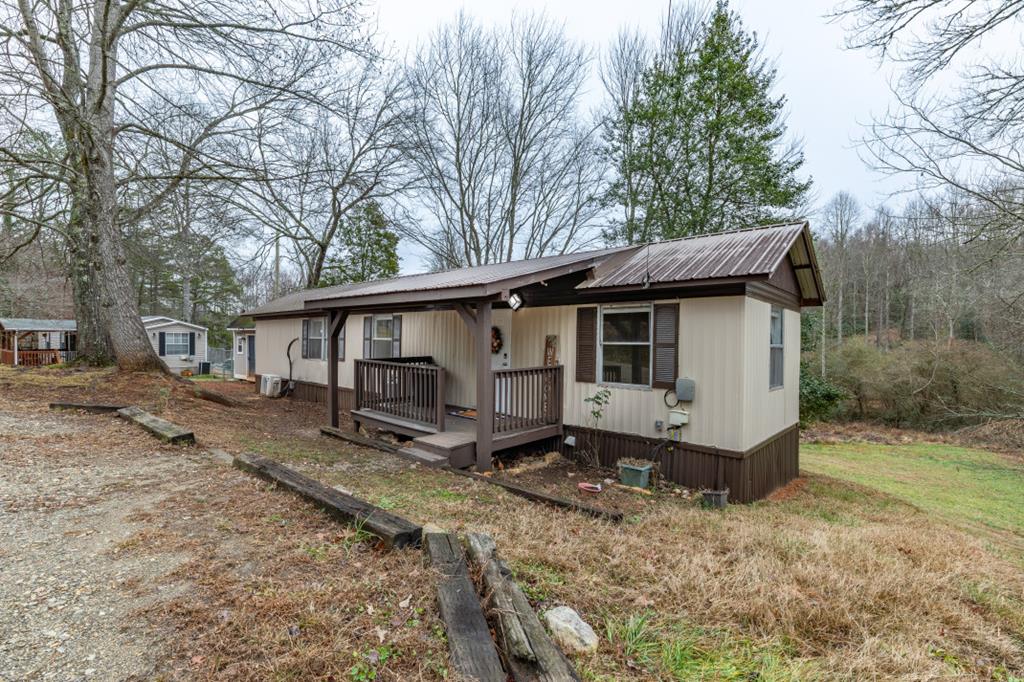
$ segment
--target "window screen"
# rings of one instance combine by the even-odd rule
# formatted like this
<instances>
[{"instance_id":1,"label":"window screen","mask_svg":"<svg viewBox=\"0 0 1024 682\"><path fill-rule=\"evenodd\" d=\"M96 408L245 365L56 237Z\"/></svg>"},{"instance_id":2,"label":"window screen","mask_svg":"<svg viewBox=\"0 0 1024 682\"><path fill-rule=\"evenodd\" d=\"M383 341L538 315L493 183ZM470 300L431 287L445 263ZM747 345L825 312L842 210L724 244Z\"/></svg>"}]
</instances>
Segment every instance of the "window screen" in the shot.
<instances>
[{"instance_id":1,"label":"window screen","mask_svg":"<svg viewBox=\"0 0 1024 682\"><path fill-rule=\"evenodd\" d=\"M601 321L601 381L607 383L649 386L651 373L651 310L649 306L642 307L612 307L602 308Z\"/></svg>"},{"instance_id":2,"label":"window screen","mask_svg":"<svg viewBox=\"0 0 1024 682\"><path fill-rule=\"evenodd\" d=\"M325 324L323 318L315 318L309 320L308 330L307 353L307 358L312 359L324 359Z\"/></svg>"},{"instance_id":3,"label":"window screen","mask_svg":"<svg viewBox=\"0 0 1024 682\"><path fill-rule=\"evenodd\" d=\"M189 354L189 333L185 332L167 332L165 336L165 356L177 356Z\"/></svg>"},{"instance_id":4,"label":"window screen","mask_svg":"<svg viewBox=\"0 0 1024 682\"><path fill-rule=\"evenodd\" d=\"M385 316L373 316L372 335L372 357L376 359L386 359L392 357L394 330L394 324L393 317L389 315Z\"/></svg>"}]
</instances>

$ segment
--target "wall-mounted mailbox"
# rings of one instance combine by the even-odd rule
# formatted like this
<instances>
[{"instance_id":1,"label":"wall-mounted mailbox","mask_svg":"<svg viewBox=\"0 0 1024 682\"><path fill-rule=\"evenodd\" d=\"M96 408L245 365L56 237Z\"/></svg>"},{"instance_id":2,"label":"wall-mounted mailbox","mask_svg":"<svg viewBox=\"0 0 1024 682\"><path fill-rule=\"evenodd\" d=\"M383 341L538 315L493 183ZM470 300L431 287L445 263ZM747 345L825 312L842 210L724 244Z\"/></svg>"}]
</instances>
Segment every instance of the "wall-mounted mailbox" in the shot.
<instances>
[{"instance_id":1,"label":"wall-mounted mailbox","mask_svg":"<svg viewBox=\"0 0 1024 682\"><path fill-rule=\"evenodd\" d=\"M675 391L677 400L681 402L690 402L694 401L695 389L695 382L693 379L682 377L676 378Z\"/></svg>"}]
</instances>

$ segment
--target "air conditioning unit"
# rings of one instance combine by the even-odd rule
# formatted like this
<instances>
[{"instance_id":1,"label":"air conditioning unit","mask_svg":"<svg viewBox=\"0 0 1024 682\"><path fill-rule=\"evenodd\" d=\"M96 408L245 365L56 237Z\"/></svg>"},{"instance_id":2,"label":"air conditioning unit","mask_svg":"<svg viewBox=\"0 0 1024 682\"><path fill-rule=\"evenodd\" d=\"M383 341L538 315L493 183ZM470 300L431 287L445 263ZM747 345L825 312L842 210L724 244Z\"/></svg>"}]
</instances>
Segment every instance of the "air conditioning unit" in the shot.
<instances>
[{"instance_id":1,"label":"air conditioning unit","mask_svg":"<svg viewBox=\"0 0 1024 682\"><path fill-rule=\"evenodd\" d=\"M281 382L280 376L271 374L265 374L261 376L260 393L266 396L273 397L279 394L280 390Z\"/></svg>"}]
</instances>

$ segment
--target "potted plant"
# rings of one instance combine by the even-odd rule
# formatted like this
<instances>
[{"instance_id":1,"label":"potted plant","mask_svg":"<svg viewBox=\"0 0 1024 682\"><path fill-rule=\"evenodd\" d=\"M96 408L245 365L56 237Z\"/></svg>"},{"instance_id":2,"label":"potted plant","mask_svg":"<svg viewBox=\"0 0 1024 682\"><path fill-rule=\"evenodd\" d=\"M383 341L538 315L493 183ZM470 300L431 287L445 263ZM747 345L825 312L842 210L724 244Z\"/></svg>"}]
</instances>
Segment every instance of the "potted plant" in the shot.
<instances>
[{"instance_id":1,"label":"potted plant","mask_svg":"<svg viewBox=\"0 0 1024 682\"><path fill-rule=\"evenodd\" d=\"M650 476L653 466L651 461L631 458L618 459L618 465L620 482L624 485L645 489L650 485Z\"/></svg>"}]
</instances>

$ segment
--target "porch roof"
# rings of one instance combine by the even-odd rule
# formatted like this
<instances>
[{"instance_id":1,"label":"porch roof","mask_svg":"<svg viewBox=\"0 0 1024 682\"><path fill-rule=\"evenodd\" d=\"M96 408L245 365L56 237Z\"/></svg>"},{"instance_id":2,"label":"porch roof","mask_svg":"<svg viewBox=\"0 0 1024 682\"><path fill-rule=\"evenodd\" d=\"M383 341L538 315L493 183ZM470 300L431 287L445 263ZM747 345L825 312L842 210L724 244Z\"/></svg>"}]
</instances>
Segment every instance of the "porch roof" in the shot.
<instances>
[{"instance_id":1,"label":"porch roof","mask_svg":"<svg viewBox=\"0 0 1024 682\"><path fill-rule=\"evenodd\" d=\"M76 331L77 325L75 320L51 319L18 318L0 318L0 329L8 331L28 332L32 331L43 332L53 332Z\"/></svg>"}]
</instances>

